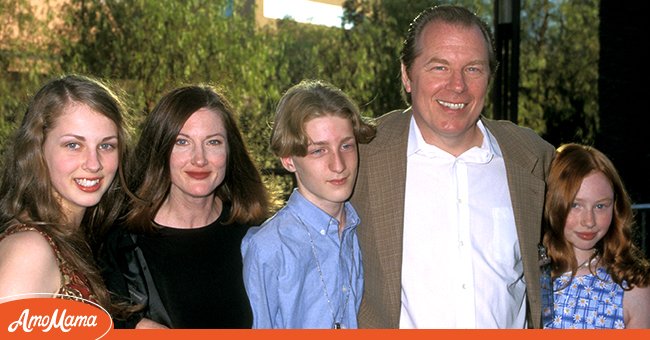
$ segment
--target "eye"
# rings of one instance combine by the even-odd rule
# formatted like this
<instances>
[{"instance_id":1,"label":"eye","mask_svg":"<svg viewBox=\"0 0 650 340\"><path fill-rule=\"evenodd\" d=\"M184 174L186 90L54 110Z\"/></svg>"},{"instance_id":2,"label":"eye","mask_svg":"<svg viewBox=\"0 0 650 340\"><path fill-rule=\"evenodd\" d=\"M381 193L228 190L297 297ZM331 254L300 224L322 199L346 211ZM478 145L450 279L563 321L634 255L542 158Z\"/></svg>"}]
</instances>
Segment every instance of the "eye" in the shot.
<instances>
[{"instance_id":1,"label":"eye","mask_svg":"<svg viewBox=\"0 0 650 340\"><path fill-rule=\"evenodd\" d=\"M345 143L347 144L343 144L341 147L342 150L354 150L355 148L355 144L351 143Z\"/></svg>"},{"instance_id":2,"label":"eye","mask_svg":"<svg viewBox=\"0 0 650 340\"><path fill-rule=\"evenodd\" d=\"M313 149L309 151L310 154L316 156L322 155L325 151L325 149L323 148L316 148L318 149Z\"/></svg>"},{"instance_id":3,"label":"eye","mask_svg":"<svg viewBox=\"0 0 650 340\"><path fill-rule=\"evenodd\" d=\"M212 139L214 140L209 140L207 143L207 144L212 145L220 145L224 143L221 140L217 139Z\"/></svg>"},{"instance_id":4,"label":"eye","mask_svg":"<svg viewBox=\"0 0 650 340\"><path fill-rule=\"evenodd\" d=\"M611 206L611 203L598 203L597 205L596 203L596 208L602 210L602 209L606 209Z\"/></svg>"},{"instance_id":5,"label":"eye","mask_svg":"<svg viewBox=\"0 0 650 340\"><path fill-rule=\"evenodd\" d=\"M571 203L570 207L573 209L579 208L579 204L575 202L574 202L572 203Z\"/></svg>"},{"instance_id":6,"label":"eye","mask_svg":"<svg viewBox=\"0 0 650 340\"><path fill-rule=\"evenodd\" d=\"M485 72L484 71L484 67L480 66L470 66L466 68L465 73L470 77L475 78L479 78L483 76Z\"/></svg>"},{"instance_id":7,"label":"eye","mask_svg":"<svg viewBox=\"0 0 650 340\"><path fill-rule=\"evenodd\" d=\"M181 138L177 138L175 144L178 145L183 146L189 144L189 142L185 139Z\"/></svg>"},{"instance_id":8,"label":"eye","mask_svg":"<svg viewBox=\"0 0 650 340\"><path fill-rule=\"evenodd\" d=\"M114 150L118 147L115 144L111 143L103 143L99 145L99 149L109 151Z\"/></svg>"},{"instance_id":9,"label":"eye","mask_svg":"<svg viewBox=\"0 0 650 340\"><path fill-rule=\"evenodd\" d=\"M435 66L431 67L431 70L436 71L443 71L447 70L447 67L443 65L433 65Z\"/></svg>"},{"instance_id":10,"label":"eye","mask_svg":"<svg viewBox=\"0 0 650 340\"><path fill-rule=\"evenodd\" d=\"M66 149L74 150L79 149L81 147L78 143L74 142L69 142L64 145Z\"/></svg>"}]
</instances>

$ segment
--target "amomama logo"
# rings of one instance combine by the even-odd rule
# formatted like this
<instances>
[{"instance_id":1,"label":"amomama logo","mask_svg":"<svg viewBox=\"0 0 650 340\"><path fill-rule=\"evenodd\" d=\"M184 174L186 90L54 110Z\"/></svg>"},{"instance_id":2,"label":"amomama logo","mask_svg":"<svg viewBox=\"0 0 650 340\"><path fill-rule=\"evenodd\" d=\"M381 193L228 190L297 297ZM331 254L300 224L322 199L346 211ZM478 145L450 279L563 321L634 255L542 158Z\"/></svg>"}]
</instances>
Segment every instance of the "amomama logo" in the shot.
<instances>
[{"instance_id":1,"label":"amomama logo","mask_svg":"<svg viewBox=\"0 0 650 340\"><path fill-rule=\"evenodd\" d=\"M57 338L74 339L99 339L106 335L113 327L111 318L108 312L100 306L90 301L84 300L86 302L48 297L16 299L20 297L10 297L14 300L6 302L0 301L0 339L31 339L44 338L53 339Z\"/></svg>"}]
</instances>

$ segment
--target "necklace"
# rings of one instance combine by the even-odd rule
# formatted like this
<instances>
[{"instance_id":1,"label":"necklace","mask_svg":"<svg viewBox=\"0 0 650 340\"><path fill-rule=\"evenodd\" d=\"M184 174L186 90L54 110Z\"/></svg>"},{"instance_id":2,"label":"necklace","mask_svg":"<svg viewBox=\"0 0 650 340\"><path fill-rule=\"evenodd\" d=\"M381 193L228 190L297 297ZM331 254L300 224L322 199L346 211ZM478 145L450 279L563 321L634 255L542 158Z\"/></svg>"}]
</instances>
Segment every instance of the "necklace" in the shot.
<instances>
[{"instance_id":1,"label":"necklace","mask_svg":"<svg viewBox=\"0 0 650 340\"><path fill-rule=\"evenodd\" d=\"M318 259L317 253L313 239L313 238L307 226L301 221L307 233L308 234L313 256L316 263L317 268L322 286L325 298L326 298L328 307L332 316L333 323L332 328L335 329L341 329L341 323L343 316L336 322L336 315L332 306L331 300L329 296L320 263ZM348 304L350 293L351 287L351 283L347 289L345 301L343 305L339 307L337 311L342 307L346 309Z\"/></svg>"},{"instance_id":2,"label":"necklace","mask_svg":"<svg viewBox=\"0 0 650 340\"><path fill-rule=\"evenodd\" d=\"M592 260L593 262L593 259L588 259L586 260L577 267L576 270L577 271L584 267L588 267L586 266L591 263Z\"/></svg>"},{"instance_id":3,"label":"necklace","mask_svg":"<svg viewBox=\"0 0 650 340\"><path fill-rule=\"evenodd\" d=\"M599 258L599 256L597 255L592 258L591 257L586 260L579 265L578 266L576 269L576 271L577 271L584 267L587 268L591 266L593 262L597 261ZM595 253L598 251L594 250L594 254Z\"/></svg>"}]
</instances>

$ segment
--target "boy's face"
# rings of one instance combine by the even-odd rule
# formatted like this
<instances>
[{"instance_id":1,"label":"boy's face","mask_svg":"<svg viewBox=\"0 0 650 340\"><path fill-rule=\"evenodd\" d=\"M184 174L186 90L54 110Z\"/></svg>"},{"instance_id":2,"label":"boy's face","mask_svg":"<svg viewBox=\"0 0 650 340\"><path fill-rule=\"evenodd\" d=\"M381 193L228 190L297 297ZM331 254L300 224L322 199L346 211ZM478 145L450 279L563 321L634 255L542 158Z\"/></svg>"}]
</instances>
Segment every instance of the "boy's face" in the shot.
<instances>
[{"instance_id":1,"label":"boy's face","mask_svg":"<svg viewBox=\"0 0 650 340\"><path fill-rule=\"evenodd\" d=\"M350 196L354 186L357 172L358 160L357 144L354 135L351 120L335 116L326 116L312 119L306 123L305 130L310 140L305 157L293 156L281 158L283 166L289 171L295 173L298 185L298 189L303 196L321 209L333 216Z\"/></svg>"}]
</instances>

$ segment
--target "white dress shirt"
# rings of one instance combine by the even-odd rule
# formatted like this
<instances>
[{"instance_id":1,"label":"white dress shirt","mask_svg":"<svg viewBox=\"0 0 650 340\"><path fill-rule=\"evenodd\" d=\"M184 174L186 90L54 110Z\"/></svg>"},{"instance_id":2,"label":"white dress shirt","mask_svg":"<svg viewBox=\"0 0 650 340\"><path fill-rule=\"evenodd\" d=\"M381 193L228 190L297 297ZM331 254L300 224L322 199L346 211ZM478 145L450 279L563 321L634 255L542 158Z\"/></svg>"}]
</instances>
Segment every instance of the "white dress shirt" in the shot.
<instances>
[{"instance_id":1,"label":"white dress shirt","mask_svg":"<svg viewBox=\"0 0 650 340\"><path fill-rule=\"evenodd\" d=\"M400 328L525 328L525 283L523 279L523 267L503 158L496 141L479 120L478 125L484 135L481 147L473 147L457 157L426 143L412 117L409 133L404 218Z\"/></svg>"}]
</instances>

